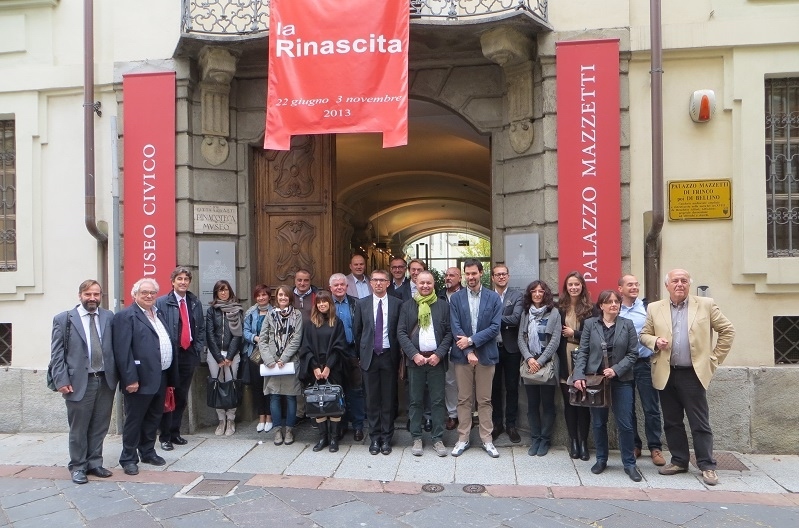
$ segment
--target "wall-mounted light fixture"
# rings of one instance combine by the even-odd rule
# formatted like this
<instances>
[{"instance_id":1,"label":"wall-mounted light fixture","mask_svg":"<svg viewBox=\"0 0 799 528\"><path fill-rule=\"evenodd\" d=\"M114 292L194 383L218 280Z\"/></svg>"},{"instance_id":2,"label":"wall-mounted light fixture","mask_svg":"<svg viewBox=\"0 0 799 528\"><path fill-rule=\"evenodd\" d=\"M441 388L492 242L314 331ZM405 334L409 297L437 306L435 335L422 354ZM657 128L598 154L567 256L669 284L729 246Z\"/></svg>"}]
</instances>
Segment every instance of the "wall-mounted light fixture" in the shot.
<instances>
[{"instance_id":1,"label":"wall-mounted light fixture","mask_svg":"<svg viewBox=\"0 0 799 528\"><path fill-rule=\"evenodd\" d=\"M691 96L689 104L689 113L692 120L697 123L702 123L710 121L715 111L716 102L715 98L715 94L713 90L702 89L694 91Z\"/></svg>"}]
</instances>

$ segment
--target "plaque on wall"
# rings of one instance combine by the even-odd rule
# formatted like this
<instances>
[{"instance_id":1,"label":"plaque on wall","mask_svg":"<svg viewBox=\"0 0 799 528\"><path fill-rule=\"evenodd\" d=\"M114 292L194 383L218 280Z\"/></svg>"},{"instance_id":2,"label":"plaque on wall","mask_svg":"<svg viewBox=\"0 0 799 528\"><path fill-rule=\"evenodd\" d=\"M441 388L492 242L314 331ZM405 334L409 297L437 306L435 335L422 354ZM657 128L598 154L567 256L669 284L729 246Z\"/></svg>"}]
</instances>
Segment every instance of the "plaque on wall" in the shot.
<instances>
[{"instance_id":1,"label":"plaque on wall","mask_svg":"<svg viewBox=\"0 0 799 528\"><path fill-rule=\"evenodd\" d=\"M194 204L194 234L238 234L237 207L235 206L210 205L206 204L202 205Z\"/></svg>"},{"instance_id":2,"label":"plaque on wall","mask_svg":"<svg viewBox=\"0 0 799 528\"><path fill-rule=\"evenodd\" d=\"M508 287L524 290L532 281L539 279L539 235L535 233L516 233L504 235L505 246L505 263L508 268L510 276Z\"/></svg>"},{"instance_id":3,"label":"plaque on wall","mask_svg":"<svg viewBox=\"0 0 799 528\"><path fill-rule=\"evenodd\" d=\"M731 179L718 179L716 180L681 180L668 182L669 221L690 220L709 220L732 219L732 206Z\"/></svg>"},{"instance_id":4,"label":"plaque on wall","mask_svg":"<svg viewBox=\"0 0 799 528\"><path fill-rule=\"evenodd\" d=\"M241 296L237 288L235 277L235 259L236 243L224 241L199 241L199 292L195 291L205 307L213 300L213 290L215 283L219 280L227 280L230 284L237 296ZM244 297L249 297L248 292L244 292Z\"/></svg>"}]
</instances>

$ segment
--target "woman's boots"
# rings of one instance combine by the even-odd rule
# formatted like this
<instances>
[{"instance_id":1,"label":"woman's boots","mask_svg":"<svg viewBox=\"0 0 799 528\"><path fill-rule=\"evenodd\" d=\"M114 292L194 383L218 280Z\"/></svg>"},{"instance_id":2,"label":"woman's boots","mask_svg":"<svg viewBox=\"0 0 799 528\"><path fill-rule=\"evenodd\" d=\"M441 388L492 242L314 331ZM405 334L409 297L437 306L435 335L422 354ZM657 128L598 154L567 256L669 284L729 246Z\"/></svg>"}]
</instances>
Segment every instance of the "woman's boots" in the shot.
<instances>
[{"instance_id":1,"label":"woman's boots","mask_svg":"<svg viewBox=\"0 0 799 528\"><path fill-rule=\"evenodd\" d=\"M330 444L329 443L328 425L329 419L324 422L317 422L319 434L319 440L315 446L314 444L313 451L315 452L319 452Z\"/></svg>"},{"instance_id":2,"label":"woman's boots","mask_svg":"<svg viewBox=\"0 0 799 528\"><path fill-rule=\"evenodd\" d=\"M341 423L340 421L336 421L328 420L329 428L329 435L330 439L329 444L329 452L338 452L339 448L338 442L339 438L339 427Z\"/></svg>"}]
</instances>

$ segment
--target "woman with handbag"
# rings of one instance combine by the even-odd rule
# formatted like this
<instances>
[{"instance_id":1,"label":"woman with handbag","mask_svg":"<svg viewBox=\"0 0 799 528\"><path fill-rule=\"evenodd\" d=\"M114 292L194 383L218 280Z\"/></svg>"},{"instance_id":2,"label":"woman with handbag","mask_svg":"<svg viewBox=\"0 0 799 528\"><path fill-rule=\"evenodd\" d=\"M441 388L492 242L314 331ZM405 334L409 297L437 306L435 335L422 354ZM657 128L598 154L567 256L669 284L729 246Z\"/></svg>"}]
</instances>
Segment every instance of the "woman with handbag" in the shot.
<instances>
[{"instance_id":1,"label":"woman with handbag","mask_svg":"<svg viewBox=\"0 0 799 528\"><path fill-rule=\"evenodd\" d=\"M258 344L263 323L266 318L273 310L269 288L263 284L259 284L254 289L253 294L256 304L248 309L244 317L244 356L249 358L250 378L254 389L252 393L254 402L259 418L256 428L256 433L269 432L273 427L268 395L264 394L264 381L260 373L261 356Z\"/></svg>"},{"instance_id":2,"label":"woman with handbag","mask_svg":"<svg viewBox=\"0 0 799 528\"><path fill-rule=\"evenodd\" d=\"M588 319L584 326L580 346L576 352L573 377L575 389L585 393L587 386L587 374L597 374L601 383L610 383L610 401L617 425L620 450L625 472L634 482L640 482L642 478L636 464L632 423L634 399L634 384L633 367L638 358L638 338L632 321L618 316L621 303L620 294L614 290L605 290L600 293L597 303L602 316ZM609 415L609 407L590 407L596 450L596 462L591 469L592 474L601 474L607 466L608 448L607 423Z\"/></svg>"},{"instance_id":3,"label":"woman with handbag","mask_svg":"<svg viewBox=\"0 0 799 528\"><path fill-rule=\"evenodd\" d=\"M545 282L536 279L526 288L523 300L523 311L519 329L518 345L523 357L521 377L525 385L528 401L528 420L531 430L532 444L528 452L528 456L545 456L549 451L555 418L555 394L559 376L557 351L560 343L561 325L560 313L554 308L553 293Z\"/></svg>"},{"instance_id":4,"label":"woman with handbag","mask_svg":"<svg viewBox=\"0 0 799 528\"><path fill-rule=\"evenodd\" d=\"M589 460L588 437L590 430L590 414L589 409L570 405L569 398L570 377L573 369L573 353L579 345L585 320L598 314L592 302L583 276L578 271L572 271L565 277L559 300L559 312L562 324L561 338L558 350L560 387L563 400L565 420L569 437L569 454L572 459Z\"/></svg>"},{"instance_id":5,"label":"woman with handbag","mask_svg":"<svg viewBox=\"0 0 799 528\"><path fill-rule=\"evenodd\" d=\"M263 363L268 367L281 367L293 363L295 373L291 374L267 376L264 386L264 394L270 395L270 405L274 426L277 430L274 437L274 445L290 445L294 443L293 427L296 423L297 396L301 394L302 389L299 381L297 363L302 338L303 324L302 312L293 308L294 296L292 288L286 285L280 285L276 292L276 308L266 317L262 327L258 344ZM283 401L286 403L286 415L284 419L282 412Z\"/></svg>"},{"instance_id":6,"label":"woman with handbag","mask_svg":"<svg viewBox=\"0 0 799 528\"><path fill-rule=\"evenodd\" d=\"M218 280L214 286L213 291L213 297L206 314L206 342L208 350L207 361L211 378L222 377L226 380L233 380L237 375L241 356L243 328L243 310L237 300L229 282L225 280ZM235 433L235 419L236 407L227 409L216 409L219 423L215 432L217 436L225 435L230 436Z\"/></svg>"},{"instance_id":7,"label":"woman with handbag","mask_svg":"<svg viewBox=\"0 0 799 528\"><path fill-rule=\"evenodd\" d=\"M301 351L302 377L310 386L319 382L328 382L335 385L341 385L343 381L343 364L342 360L346 345L346 338L343 323L338 319L333 303L332 295L327 290L319 290L316 295L309 322L305 323ZM341 416L329 417L316 417L320 441L312 448L315 453L329 446L329 452L338 452L338 427L341 420Z\"/></svg>"}]
</instances>

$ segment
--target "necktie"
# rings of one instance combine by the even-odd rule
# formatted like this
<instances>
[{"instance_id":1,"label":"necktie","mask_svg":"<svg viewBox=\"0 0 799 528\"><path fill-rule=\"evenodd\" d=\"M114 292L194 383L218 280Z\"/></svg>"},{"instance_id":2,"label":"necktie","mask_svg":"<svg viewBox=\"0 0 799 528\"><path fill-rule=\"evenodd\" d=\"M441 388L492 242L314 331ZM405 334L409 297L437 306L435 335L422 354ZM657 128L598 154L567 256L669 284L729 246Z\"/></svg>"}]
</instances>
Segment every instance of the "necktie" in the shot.
<instances>
[{"instance_id":1,"label":"necktie","mask_svg":"<svg viewBox=\"0 0 799 528\"><path fill-rule=\"evenodd\" d=\"M180 316L181 326L180 345L183 350L188 350L191 345L191 338L189 318L185 299L180 299Z\"/></svg>"},{"instance_id":2,"label":"necktie","mask_svg":"<svg viewBox=\"0 0 799 528\"><path fill-rule=\"evenodd\" d=\"M383 353L383 321L382 298L378 303L376 316L375 317L374 351L377 356Z\"/></svg>"},{"instance_id":3,"label":"necktie","mask_svg":"<svg viewBox=\"0 0 799 528\"><path fill-rule=\"evenodd\" d=\"M97 314L95 313L89 313L90 321L90 349L91 367L92 371L97 372L103 371L103 359L100 338L95 321Z\"/></svg>"}]
</instances>

